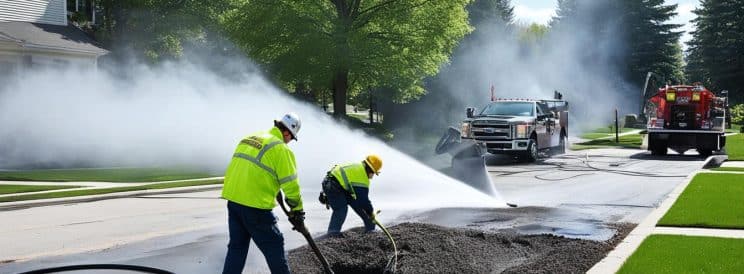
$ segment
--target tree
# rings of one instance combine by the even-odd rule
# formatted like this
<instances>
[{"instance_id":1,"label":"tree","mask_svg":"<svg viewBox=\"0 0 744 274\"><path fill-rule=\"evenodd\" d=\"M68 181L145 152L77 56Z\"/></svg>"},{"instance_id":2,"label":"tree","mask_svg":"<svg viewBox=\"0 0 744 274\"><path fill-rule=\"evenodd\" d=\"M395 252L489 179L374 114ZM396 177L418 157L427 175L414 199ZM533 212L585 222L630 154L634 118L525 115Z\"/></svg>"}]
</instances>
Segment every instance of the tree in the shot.
<instances>
[{"instance_id":1,"label":"tree","mask_svg":"<svg viewBox=\"0 0 744 274\"><path fill-rule=\"evenodd\" d=\"M692 21L696 27L692 34L693 38L689 43L687 72L690 78L697 79L704 82L711 88L715 90L728 89L734 102L744 100L744 0L702 0L699 8L693 11L698 17Z\"/></svg>"},{"instance_id":2,"label":"tree","mask_svg":"<svg viewBox=\"0 0 744 274\"><path fill-rule=\"evenodd\" d=\"M557 2L556 15L552 17L549 23L549 27L552 28L561 23L562 20L570 18L576 16L577 10L578 9L576 0L558 0Z\"/></svg>"},{"instance_id":3,"label":"tree","mask_svg":"<svg viewBox=\"0 0 744 274\"><path fill-rule=\"evenodd\" d=\"M471 30L467 22L465 6L470 0L331 0L327 1L309 0L235 0L230 10L221 17L221 23L229 36L255 60L262 64L281 83L287 86L303 83L318 88L329 89L333 92L334 115L341 116L346 114L345 106L349 95L354 95L369 88L386 88L394 90L393 99L401 103L420 96L424 93L422 82L424 77L436 74L440 66L448 60L449 55L462 37Z\"/></svg>"},{"instance_id":4,"label":"tree","mask_svg":"<svg viewBox=\"0 0 744 274\"><path fill-rule=\"evenodd\" d=\"M677 5L665 5L663 0L593 1L559 0L556 15L551 19L550 26L553 32L559 35L583 35L604 40L609 39L618 41L623 49L618 55L623 57L623 63L617 63L622 78L637 85L642 85L645 75L650 71L666 79L678 83L684 81L684 64L681 47L678 42L682 32L676 30L682 25L668 23L669 19L676 15ZM569 33L576 29L583 30L586 34Z\"/></svg>"},{"instance_id":5,"label":"tree","mask_svg":"<svg viewBox=\"0 0 744 274\"><path fill-rule=\"evenodd\" d=\"M667 23L671 17L676 16L677 4L665 5L663 0L635 0L633 1L624 1L625 17L623 21L626 27L630 55L628 59L627 75L630 82L640 83L649 71L653 72L674 83L680 83L684 80L683 73L684 66L681 59L681 49L679 45L680 31L676 31L681 25Z\"/></svg>"},{"instance_id":6,"label":"tree","mask_svg":"<svg viewBox=\"0 0 744 274\"><path fill-rule=\"evenodd\" d=\"M206 42L207 38L212 38L209 33L217 30L217 17L227 7L225 1L170 0L165 1L151 0L131 0L127 1L107 0L85 0L85 7L97 10L96 25L91 29L96 39L100 41L104 47L113 51L106 57L120 61L133 57L143 58L153 63L166 59L173 59L180 58L186 43Z\"/></svg>"},{"instance_id":7,"label":"tree","mask_svg":"<svg viewBox=\"0 0 744 274\"><path fill-rule=\"evenodd\" d=\"M514 9L511 5L511 0L474 0L467 8L469 15L469 21L472 26L477 26L490 21L499 20L510 25L514 20Z\"/></svg>"}]
</instances>

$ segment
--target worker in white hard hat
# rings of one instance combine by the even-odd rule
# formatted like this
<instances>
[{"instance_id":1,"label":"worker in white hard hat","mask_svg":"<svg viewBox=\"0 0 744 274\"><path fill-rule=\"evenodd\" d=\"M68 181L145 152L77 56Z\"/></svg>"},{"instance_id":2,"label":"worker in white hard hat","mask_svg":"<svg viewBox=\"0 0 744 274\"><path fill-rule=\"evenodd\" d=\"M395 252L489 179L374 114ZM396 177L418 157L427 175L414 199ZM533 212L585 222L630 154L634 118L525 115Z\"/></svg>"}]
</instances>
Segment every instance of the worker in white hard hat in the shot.
<instances>
[{"instance_id":1,"label":"worker in white hard hat","mask_svg":"<svg viewBox=\"0 0 744 274\"><path fill-rule=\"evenodd\" d=\"M333 212L328 227L327 234L331 237L343 237L341 230L347 215L349 205L364 222L365 232L372 232L375 228L373 207L369 197L369 193L370 181L374 175L378 175L382 166L382 161L380 157L374 154L368 156L362 161L338 165L334 166L328 173L322 184L322 191L319 198L320 202L331 208Z\"/></svg>"},{"instance_id":2,"label":"worker in white hard hat","mask_svg":"<svg viewBox=\"0 0 744 274\"><path fill-rule=\"evenodd\" d=\"M303 224L304 214L294 155L287 145L292 140L296 140L301 124L299 117L293 113L288 113L279 120L274 120L274 127L267 131L258 132L250 135L240 141L225 174L222 196L227 201L229 240L223 273L242 273L251 239L262 252L272 273L290 273L284 248L284 239L276 224L276 218L271 211L276 205L275 198L281 189L290 208L290 222L294 224Z\"/></svg>"}]
</instances>

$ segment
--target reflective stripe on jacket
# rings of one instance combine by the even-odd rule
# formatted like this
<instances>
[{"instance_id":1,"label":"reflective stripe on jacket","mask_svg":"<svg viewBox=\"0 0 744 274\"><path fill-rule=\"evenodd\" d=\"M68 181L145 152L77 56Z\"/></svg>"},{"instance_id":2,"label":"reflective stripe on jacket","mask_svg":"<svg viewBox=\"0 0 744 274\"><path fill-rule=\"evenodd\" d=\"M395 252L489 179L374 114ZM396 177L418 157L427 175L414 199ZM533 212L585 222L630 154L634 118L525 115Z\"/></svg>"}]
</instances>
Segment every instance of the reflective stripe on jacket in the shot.
<instances>
[{"instance_id":1,"label":"reflective stripe on jacket","mask_svg":"<svg viewBox=\"0 0 744 274\"><path fill-rule=\"evenodd\" d=\"M295 162L294 154L283 141L283 137L280 130L275 127L268 131L255 133L240 141L225 174L222 197L239 204L255 208L271 210L276 206L275 198L281 187L292 210L303 210Z\"/></svg>"},{"instance_id":2,"label":"reflective stripe on jacket","mask_svg":"<svg viewBox=\"0 0 744 274\"><path fill-rule=\"evenodd\" d=\"M364 164L360 163L348 163L350 164L338 165L334 166L330 173L334 176L339 183L343 188L345 190L351 194L352 198L357 199L356 194L353 187L369 188L370 182L369 178L365 169Z\"/></svg>"}]
</instances>

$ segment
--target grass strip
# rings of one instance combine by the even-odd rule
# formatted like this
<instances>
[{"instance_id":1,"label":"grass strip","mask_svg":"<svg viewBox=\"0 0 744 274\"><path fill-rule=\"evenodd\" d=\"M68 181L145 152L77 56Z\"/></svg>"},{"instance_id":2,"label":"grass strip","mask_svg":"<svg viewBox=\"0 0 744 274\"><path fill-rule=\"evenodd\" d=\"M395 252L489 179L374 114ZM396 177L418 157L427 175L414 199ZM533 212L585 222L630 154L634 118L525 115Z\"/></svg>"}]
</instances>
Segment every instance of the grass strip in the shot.
<instances>
[{"instance_id":1,"label":"grass strip","mask_svg":"<svg viewBox=\"0 0 744 274\"><path fill-rule=\"evenodd\" d=\"M617 147L626 148L640 148L642 141L641 134L627 134L619 137L619 143L615 143L615 138L603 139L596 139L585 142L573 144L571 147L572 150L579 150L599 148Z\"/></svg>"},{"instance_id":2,"label":"grass strip","mask_svg":"<svg viewBox=\"0 0 744 274\"><path fill-rule=\"evenodd\" d=\"M21 181L46 181L57 182L80 181L122 182L150 182L180 180L214 177L216 175L207 172L173 168L102 168L100 169L59 169L37 170L11 171L0 171L0 180Z\"/></svg>"},{"instance_id":3,"label":"grass strip","mask_svg":"<svg viewBox=\"0 0 744 274\"><path fill-rule=\"evenodd\" d=\"M728 133L740 133L742 125L734 124L733 124L730 129L726 129L725 132Z\"/></svg>"},{"instance_id":4,"label":"grass strip","mask_svg":"<svg viewBox=\"0 0 744 274\"><path fill-rule=\"evenodd\" d=\"M594 140L594 139L603 138L613 137L614 138L615 133L614 126L611 130L608 126L603 128L597 128L591 131L580 134L579 137L583 139ZM638 129L632 128L621 128L619 132L619 133L623 133L632 131Z\"/></svg>"},{"instance_id":5,"label":"grass strip","mask_svg":"<svg viewBox=\"0 0 744 274\"><path fill-rule=\"evenodd\" d=\"M729 171L740 172L744 172L744 168L740 167L717 167L719 168L714 168L711 170L720 171Z\"/></svg>"},{"instance_id":6,"label":"grass strip","mask_svg":"<svg viewBox=\"0 0 744 274\"><path fill-rule=\"evenodd\" d=\"M36 192L43 191L64 189L73 188L77 188L80 186L66 186L44 185L14 185L0 184L0 194L12 194L17 193Z\"/></svg>"},{"instance_id":7,"label":"grass strip","mask_svg":"<svg viewBox=\"0 0 744 274\"><path fill-rule=\"evenodd\" d=\"M658 225L666 226L721 228L744 228L744 177L740 174L712 173L698 173L670 209L658 223Z\"/></svg>"},{"instance_id":8,"label":"grass strip","mask_svg":"<svg viewBox=\"0 0 744 274\"><path fill-rule=\"evenodd\" d=\"M623 265L617 273L740 273L744 272L744 247L744 239L670 235L651 235L643 241L640 246Z\"/></svg>"},{"instance_id":9,"label":"grass strip","mask_svg":"<svg viewBox=\"0 0 744 274\"><path fill-rule=\"evenodd\" d=\"M740 161L744 160L744 134L737 134L735 135L727 136L726 139L726 146L725 146L729 159L733 161L736 160Z\"/></svg>"},{"instance_id":10,"label":"grass strip","mask_svg":"<svg viewBox=\"0 0 744 274\"><path fill-rule=\"evenodd\" d=\"M44 199L72 197L105 194L132 191L173 188L191 186L207 185L216 184L220 184L224 181L221 179L204 179L202 180L198 180L179 182L157 183L139 186L128 186L108 188L98 188L92 189L90 188L57 192L32 194L0 197L0 203L5 202L9 202Z\"/></svg>"}]
</instances>

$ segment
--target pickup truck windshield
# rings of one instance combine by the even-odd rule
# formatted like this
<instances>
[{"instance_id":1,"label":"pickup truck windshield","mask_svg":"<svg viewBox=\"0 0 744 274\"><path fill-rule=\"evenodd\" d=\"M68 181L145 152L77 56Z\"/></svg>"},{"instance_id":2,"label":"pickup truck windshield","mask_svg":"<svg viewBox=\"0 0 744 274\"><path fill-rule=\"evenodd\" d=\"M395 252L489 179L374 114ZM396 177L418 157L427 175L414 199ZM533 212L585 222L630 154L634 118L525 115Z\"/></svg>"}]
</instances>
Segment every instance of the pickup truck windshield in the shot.
<instances>
[{"instance_id":1,"label":"pickup truck windshield","mask_svg":"<svg viewBox=\"0 0 744 274\"><path fill-rule=\"evenodd\" d=\"M486 106L480 114L482 116L534 116L534 102L495 102L497 103L492 103Z\"/></svg>"}]
</instances>

